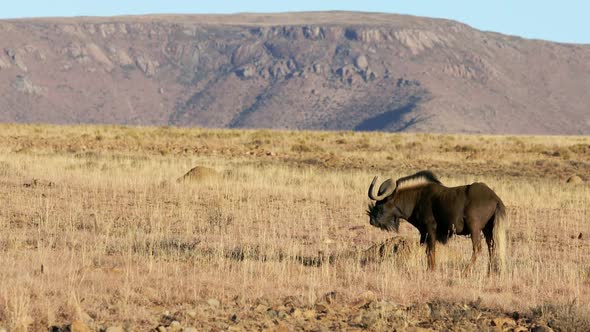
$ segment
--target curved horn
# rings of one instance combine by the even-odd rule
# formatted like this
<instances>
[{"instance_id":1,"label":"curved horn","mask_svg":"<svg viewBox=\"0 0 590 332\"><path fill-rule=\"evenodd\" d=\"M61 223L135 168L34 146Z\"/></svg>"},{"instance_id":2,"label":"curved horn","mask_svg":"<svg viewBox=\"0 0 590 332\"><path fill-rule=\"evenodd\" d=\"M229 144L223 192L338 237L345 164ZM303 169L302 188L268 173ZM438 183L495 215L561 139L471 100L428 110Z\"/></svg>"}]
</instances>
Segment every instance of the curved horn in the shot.
<instances>
[{"instance_id":1,"label":"curved horn","mask_svg":"<svg viewBox=\"0 0 590 332\"><path fill-rule=\"evenodd\" d=\"M379 189L379 192L376 196L374 193L374 186L378 179L378 176L375 176L371 183L371 184L368 191L368 195L370 199L377 201L379 201L390 195L394 192L395 188L395 187L391 185L393 181L389 179L382 183ZM381 193L381 189L386 189L382 192Z\"/></svg>"},{"instance_id":2,"label":"curved horn","mask_svg":"<svg viewBox=\"0 0 590 332\"><path fill-rule=\"evenodd\" d=\"M370 185L368 191L368 197L372 200L377 200L374 197L373 193L373 189L375 184L378 179L378 176L375 176Z\"/></svg>"}]
</instances>

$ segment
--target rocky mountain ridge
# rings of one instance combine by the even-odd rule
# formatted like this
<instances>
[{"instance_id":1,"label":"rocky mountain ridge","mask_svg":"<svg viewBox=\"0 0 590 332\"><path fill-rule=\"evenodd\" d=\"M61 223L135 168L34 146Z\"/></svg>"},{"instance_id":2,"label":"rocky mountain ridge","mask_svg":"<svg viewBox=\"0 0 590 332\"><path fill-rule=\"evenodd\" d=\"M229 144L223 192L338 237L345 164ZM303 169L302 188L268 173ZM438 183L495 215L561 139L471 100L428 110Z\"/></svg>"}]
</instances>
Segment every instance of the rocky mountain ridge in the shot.
<instances>
[{"instance_id":1,"label":"rocky mountain ridge","mask_svg":"<svg viewBox=\"0 0 590 332\"><path fill-rule=\"evenodd\" d=\"M325 12L319 13L216 15L172 15L98 18L94 17L9 20L0 21L0 122L94 123L288 129L412 131L532 134L590 134L590 94L590 46L553 43L478 31L458 22L388 14Z\"/></svg>"}]
</instances>

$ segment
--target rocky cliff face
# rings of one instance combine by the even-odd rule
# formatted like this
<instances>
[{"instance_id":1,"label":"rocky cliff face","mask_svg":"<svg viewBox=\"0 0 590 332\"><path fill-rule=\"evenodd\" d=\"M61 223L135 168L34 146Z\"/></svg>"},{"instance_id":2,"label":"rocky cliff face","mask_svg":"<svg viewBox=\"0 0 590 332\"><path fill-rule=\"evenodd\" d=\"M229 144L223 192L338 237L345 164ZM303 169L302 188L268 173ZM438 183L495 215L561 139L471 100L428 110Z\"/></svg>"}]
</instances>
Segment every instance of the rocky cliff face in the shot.
<instances>
[{"instance_id":1,"label":"rocky cliff face","mask_svg":"<svg viewBox=\"0 0 590 332\"><path fill-rule=\"evenodd\" d=\"M309 129L562 134L590 134L590 46L557 44L477 31L457 22L394 15L335 12L267 15L191 16L155 16L99 18L9 20L0 22L0 121L67 123L117 123L122 124Z\"/></svg>"}]
</instances>

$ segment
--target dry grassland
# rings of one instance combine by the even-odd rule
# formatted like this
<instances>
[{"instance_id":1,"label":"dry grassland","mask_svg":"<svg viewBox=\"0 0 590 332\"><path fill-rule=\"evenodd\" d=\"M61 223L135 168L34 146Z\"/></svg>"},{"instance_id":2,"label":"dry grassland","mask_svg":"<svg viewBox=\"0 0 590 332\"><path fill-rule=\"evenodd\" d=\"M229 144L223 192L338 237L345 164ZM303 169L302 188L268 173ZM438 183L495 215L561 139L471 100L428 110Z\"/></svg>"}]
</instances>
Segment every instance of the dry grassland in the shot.
<instances>
[{"instance_id":1,"label":"dry grassland","mask_svg":"<svg viewBox=\"0 0 590 332\"><path fill-rule=\"evenodd\" d=\"M0 124L0 325L13 330L40 330L78 320L94 328L120 325L132 331L156 328L167 317L198 328L274 328L287 298L306 314L329 293L349 308L362 299L409 306L425 303L470 303L502 313L517 311L563 330L588 327L590 309L590 137L514 137L334 132L286 132L92 126L68 127ZM509 274L487 277L484 254L471 274L460 273L470 255L470 239L454 238L438 255L440 270L427 274L424 249L417 246L418 232L404 223L399 234L417 244L407 252L379 262L362 263L359 257L363 250L394 235L371 227L365 214L368 184L375 174L396 178L423 169L433 169L447 186L482 181L494 189L507 205L509 223ZM260 306L276 309L277 318L266 325L248 325L248 314ZM211 167L219 173L197 181L175 181L195 165ZM384 314L375 321L360 322L357 328L378 329L389 325ZM322 323L318 317L287 328L308 329ZM566 178L577 173L586 183L566 184ZM408 315L406 327L418 322Z\"/></svg>"}]
</instances>

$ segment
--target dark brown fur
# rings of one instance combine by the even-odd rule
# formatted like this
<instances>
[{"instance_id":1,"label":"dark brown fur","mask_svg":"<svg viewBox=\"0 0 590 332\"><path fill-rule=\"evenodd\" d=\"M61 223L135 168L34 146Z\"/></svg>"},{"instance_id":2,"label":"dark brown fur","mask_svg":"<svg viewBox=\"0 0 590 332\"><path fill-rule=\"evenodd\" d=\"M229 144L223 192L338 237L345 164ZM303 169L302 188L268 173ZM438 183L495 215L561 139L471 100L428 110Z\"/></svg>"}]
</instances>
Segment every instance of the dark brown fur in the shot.
<instances>
[{"instance_id":1,"label":"dark brown fur","mask_svg":"<svg viewBox=\"0 0 590 332\"><path fill-rule=\"evenodd\" d=\"M481 233L483 232L487 244L490 257L490 269L498 270L503 268L504 262L505 230L502 220L505 215L505 206L501 200L486 184L478 182L468 185L446 188L431 172L423 171L411 176L399 179L396 183L396 187L392 194L369 206L370 223L374 226L386 230L397 230L400 218L406 220L420 231L420 244L427 244L428 269L436 269L436 242L444 244L454 235L468 235L472 237L473 254L466 269L470 269L474 264L481 249ZM379 191L380 193L388 191L383 188L384 182Z\"/></svg>"}]
</instances>

